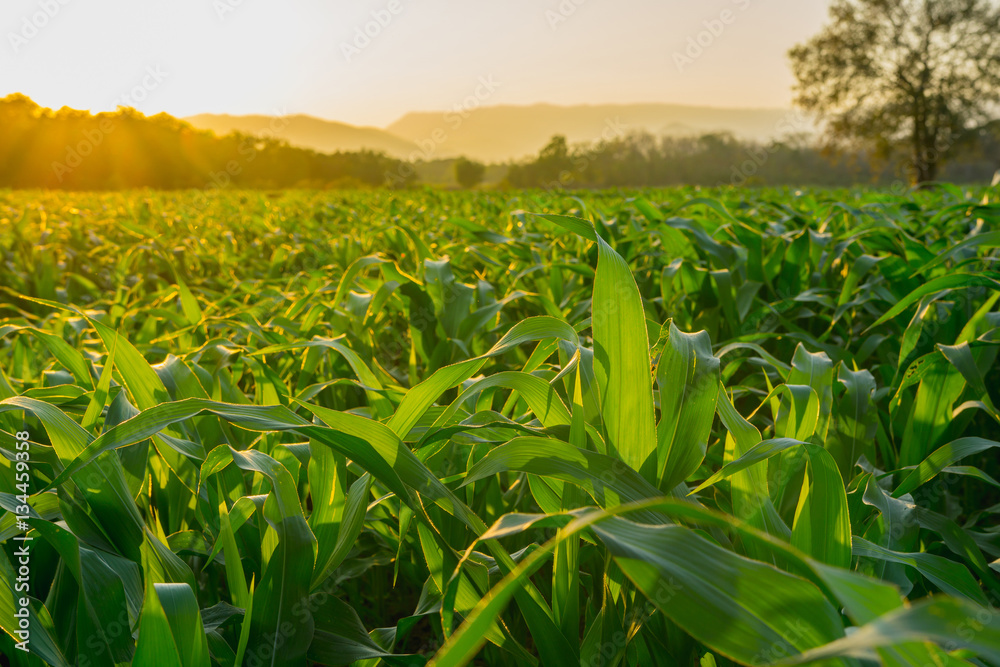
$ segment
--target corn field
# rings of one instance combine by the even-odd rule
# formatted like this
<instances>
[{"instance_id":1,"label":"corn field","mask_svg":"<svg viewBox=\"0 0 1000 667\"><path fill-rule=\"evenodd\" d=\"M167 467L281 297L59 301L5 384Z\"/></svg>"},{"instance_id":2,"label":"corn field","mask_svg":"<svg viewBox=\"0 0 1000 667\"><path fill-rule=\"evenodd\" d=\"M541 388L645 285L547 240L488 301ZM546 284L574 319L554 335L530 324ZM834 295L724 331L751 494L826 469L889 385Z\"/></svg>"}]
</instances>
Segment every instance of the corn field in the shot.
<instances>
[{"instance_id":1,"label":"corn field","mask_svg":"<svg viewBox=\"0 0 1000 667\"><path fill-rule=\"evenodd\" d=\"M1000 190L943 186L921 191L684 189L617 192L217 192L78 194L0 191L0 621L3 664L22 666L457 666L1000 665L1000 411L1000 270Z\"/></svg>"}]
</instances>

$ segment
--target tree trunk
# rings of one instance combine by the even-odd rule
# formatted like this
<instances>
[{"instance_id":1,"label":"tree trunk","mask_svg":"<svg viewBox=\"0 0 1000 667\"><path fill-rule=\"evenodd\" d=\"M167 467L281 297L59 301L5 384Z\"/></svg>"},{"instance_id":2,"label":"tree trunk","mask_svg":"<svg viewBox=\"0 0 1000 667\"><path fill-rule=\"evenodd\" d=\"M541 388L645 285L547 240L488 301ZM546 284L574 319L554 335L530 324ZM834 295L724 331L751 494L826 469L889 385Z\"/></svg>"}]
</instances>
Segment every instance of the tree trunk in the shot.
<instances>
[{"instance_id":1,"label":"tree trunk","mask_svg":"<svg viewBox=\"0 0 1000 667\"><path fill-rule=\"evenodd\" d=\"M934 140L926 127L915 130L912 140L913 153L909 173L911 185L919 186L936 180L938 174L940 158L934 146Z\"/></svg>"},{"instance_id":2,"label":"tree trunk","mask_svg":"<svg viewBox=\"0 0 1000 667\"><path fill-rule=\"evenodd\" d=\"M937 176L939 157L935 149L936 129L932 133L929 123L928 101L925 96L922 85L913 101L913 133L911 143L913 151L912 162L910 173L911 184L918 187L933 181Z\"/></svg>"},{"instance_id":3,"label":"tree trunk","mask_svg":"<svg viewBox=\"0 0 1000 667\"><path fill-rule=\"evenodd\" d=\"M921 151L914 156L912 168L910 174L912 185L917 186L921 186L936 180L938 172L938 163L937 159L926 151Z\"/></svg>"},{"instance_id":4,"label":"tree trunk","mask_svg":"<svg viewBox=\"0 0 1000 667\"><path fill-rule=\"evenodd\" d=\"M922 183L929 183L937 180L938 173L939 169L938 160L935 156L934 158L926 158L924 163L925 172L922 179Z\"/></svg>"}]
</instances>

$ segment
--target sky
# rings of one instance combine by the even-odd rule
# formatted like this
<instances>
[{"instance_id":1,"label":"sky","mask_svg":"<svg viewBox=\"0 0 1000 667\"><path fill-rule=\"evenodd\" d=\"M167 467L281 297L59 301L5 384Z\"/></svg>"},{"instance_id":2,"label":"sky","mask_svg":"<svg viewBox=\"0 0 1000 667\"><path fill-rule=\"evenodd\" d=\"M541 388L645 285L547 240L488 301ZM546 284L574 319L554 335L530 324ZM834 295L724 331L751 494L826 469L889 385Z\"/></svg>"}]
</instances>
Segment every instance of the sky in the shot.
<instances>
[{"instance_id":1,"label":"sky","mask_svg":"<svg viewBox=\"0 0 1000 667\"><path fill-rule=\"evenodd\" d=\"M410 111L448 110L475 94L483 105L548 103L559 104L658 102L743 108L786 108L793 98L786 50L818 31L826 20L828 0L69 0L1 0L0 5L0 97L18 91L51 108L66 106L98 112L126 105L148 114L165 111L179 117L205 113L281 115L299 113L360 125L384 127Z\"/></svg>"}]
</instances>

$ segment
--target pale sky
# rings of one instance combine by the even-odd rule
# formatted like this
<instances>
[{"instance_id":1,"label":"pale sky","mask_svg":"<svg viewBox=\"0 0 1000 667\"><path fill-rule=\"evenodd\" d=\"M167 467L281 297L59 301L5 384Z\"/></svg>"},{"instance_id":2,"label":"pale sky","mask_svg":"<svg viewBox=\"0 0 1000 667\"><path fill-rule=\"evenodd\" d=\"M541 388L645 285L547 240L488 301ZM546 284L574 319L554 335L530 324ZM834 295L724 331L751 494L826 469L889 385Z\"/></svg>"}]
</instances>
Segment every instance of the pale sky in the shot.
<instances>
[{"instance_id":1,"label":"pale sky","mask_svg":"<svg viewBox=\"0 0 1000 667\"><path fill-rule=\"evenodd\" d=\"M484 105L548 102L558 104L658 102L735 107L789 107L792 81L786 50L819 30L825 20L829 0L113 0L0 0L0 96L22 91L44 106L109 110L124 102L148 114L164 111L179 116L207 113L307 114L361 125L385 126L409 111L448 110L482 89L481 78L494 82ZM366 24L371 37L358 39Z\"/></svg>"}]
</instances>

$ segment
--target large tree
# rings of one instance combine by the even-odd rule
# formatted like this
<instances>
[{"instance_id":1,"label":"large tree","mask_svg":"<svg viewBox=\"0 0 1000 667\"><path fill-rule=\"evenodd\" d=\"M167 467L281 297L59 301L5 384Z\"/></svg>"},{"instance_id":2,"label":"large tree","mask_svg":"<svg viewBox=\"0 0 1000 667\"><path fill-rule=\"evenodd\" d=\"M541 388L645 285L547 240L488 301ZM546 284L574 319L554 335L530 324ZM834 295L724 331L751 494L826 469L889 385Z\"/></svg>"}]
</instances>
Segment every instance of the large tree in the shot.
<instances>
[{"instance_id":1,"label":"large tree","mask_svg":"<svg viewBox=\"0 0 1000 667\"><path fill-rule=\"evenodd\" d=\"M869 149L883 160L904 148L908 175L915 184L935 180L940 164L978 127L997 114L1000 97L1000 7L989 0L834 0L830 10L830 22L813 38L789 51L796 82L796 104L819 115L831 146Z\"/></svg>"}]
</instances>

